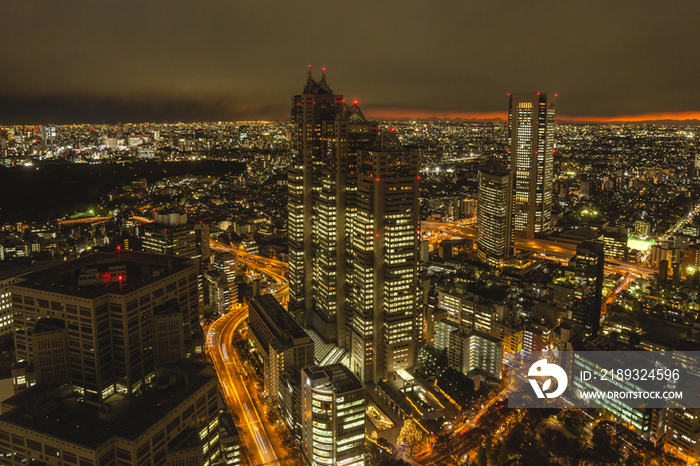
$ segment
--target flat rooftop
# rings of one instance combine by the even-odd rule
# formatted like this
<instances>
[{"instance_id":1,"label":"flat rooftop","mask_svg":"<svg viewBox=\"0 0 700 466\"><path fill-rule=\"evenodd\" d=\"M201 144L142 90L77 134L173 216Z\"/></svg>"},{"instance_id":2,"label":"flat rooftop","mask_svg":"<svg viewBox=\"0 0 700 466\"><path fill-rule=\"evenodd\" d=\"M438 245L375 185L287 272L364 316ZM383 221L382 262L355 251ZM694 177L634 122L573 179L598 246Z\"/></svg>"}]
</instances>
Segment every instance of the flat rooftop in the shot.
<instances>
[{"instance_id":1,"label":"flat rooftop","mask_svg":"<svg viewBox=\"0 0 700 466\"><path fill-rule=\"evenodd\" d=\"M250 301L251 305L256 306L264 311L275 326L277 326L281 332L281 335L276 335L277 338L283 339L282 337L288 336L294 339L309 338L307 333L299 326L274 296L270 294L267 294L253 297Z\"/></svg>"},{"instance_id":2,"label":"flat rooftop","mask_svg":"<svg viewBox=\"0 0 700 466\"><path fill-rule=\"evenodd\" d=\"M173 274L189 268L196 269L185 258L129 251L121 251L108 253L95 253L39 271L33 272L25 276L23 281L17 284L17 286L56 293L93 299L106 294L124 295L144 286ZM79 286L80 271L90 268L96 268L99 274L108 273L110 266L125 266L124 281L105 284L95 284Z\"/></svg>"},{"instance_id":3,"label":"flat rooftop","mask_svg":"<svg viewBox=\"0 0 700 466\"><path fill-rule=\"evenodd\" d=\"M37 271L65 263L63 260L57 259L42 261L36 261L26 258L26 260L16 261L0 261L0 281Z\"/></svg>"},{"instance_id":4,"label":"flat rooftop","mask_svg":"<svg viewBox=\"0 0 700 466\"><path fill-rule=\"evenodd\" d=\"M78 401L70 385L38 384L10 398L2 403L3 411L7 411L10 406L16 408L0 416L0 423L10 424L91 448L96 448L116 435L132 441L165 416L198 390L216 378L211 373L207 364L190 361L175 362L171 372L169 365L163 365L164 372L178 375L176 383L166 389L150 388L144 390L141 396L124 397L120 395L113 395L104 403L111 411L111 420L100 420L100 406Z\"/></svg>"},{"instance_id":5,"label":"flat rooftop","mask_svg":"<svg viewBox=\"0 0 700 466\"><path fill-rule=\"evenodd\" d=\"M325 366L311 366L303 369L309 379L318 383L315 388L332 390L337 394L363 389L363 385L357 376L342 364L333 364Z\"/></svg>"}]
</instances>

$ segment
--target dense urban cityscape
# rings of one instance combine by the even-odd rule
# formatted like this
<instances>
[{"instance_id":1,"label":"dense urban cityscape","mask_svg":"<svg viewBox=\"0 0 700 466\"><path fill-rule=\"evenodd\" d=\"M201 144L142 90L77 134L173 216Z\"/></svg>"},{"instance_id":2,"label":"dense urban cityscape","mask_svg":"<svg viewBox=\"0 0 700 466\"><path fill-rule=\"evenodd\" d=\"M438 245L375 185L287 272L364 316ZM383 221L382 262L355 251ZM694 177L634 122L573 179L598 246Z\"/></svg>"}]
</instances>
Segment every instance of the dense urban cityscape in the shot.
<instances>
[{"instance_id":1,"label":"dense urban cityscape","mask_svg":"<svg viewBox=\"0 0 700 466\"><path fill-rule=\"evenodd\" d=\"M690 352L700 350L700 218L700 167L698 126L638 124L576 124L556 120L557 94L535 93L502 96L508 121L420 120L371 120L358 102L333 92L324 68L317 77L310 70L292 100L291 120L162 124L7 125L0 128L0 161L4 187L0 209L0 332L3 336L0 431L0 463L63 465L381 465L683 465L700 461L700 407L681 402L663 407L642 407L620 400L600 399L583 407L516 408L508 404L518 365L575 351L578 363L594 364L585 352ZM681 368L700 382L700 366L691 358Z\"/></svg>"}]
</instances>

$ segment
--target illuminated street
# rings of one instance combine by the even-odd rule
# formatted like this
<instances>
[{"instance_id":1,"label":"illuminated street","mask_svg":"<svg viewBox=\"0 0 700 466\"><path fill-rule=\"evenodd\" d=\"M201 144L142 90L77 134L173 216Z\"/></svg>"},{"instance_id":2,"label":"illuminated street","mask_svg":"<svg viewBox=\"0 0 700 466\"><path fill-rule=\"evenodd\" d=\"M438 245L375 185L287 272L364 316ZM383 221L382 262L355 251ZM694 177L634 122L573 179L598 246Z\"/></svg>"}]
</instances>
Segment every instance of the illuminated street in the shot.
<instances>
[{"instance_id":1,"label":"illuminated street","mask_svg":"<svg viewBox=\"0 0 700 466\"><path fill-rule=\"evenodd\" d=\"M211 356L228 406L240 419L239 427L244 425L248 435L242 438L254 464L288 464L284 457L278 454L281 450L281 443L273 428L264 416L264 410L256 396L252 395L256 389L252 381L255 376L249 373L232 344L235 332L241 330L248 315L248 305L243 305L220 318L209 327L207 339L208 352ZM284 304L289 291L289 287L284 276L287 270L286 263L247 253L212 240L211 245L212 249L236 254L238 260L259 272L269 276L282 284L273 295Z\"/></svg>"},{"instance_id":2,"label":"illuminated street","mask_svg":"<svg viewBox=\"0 0 700 466\"><path fill-rule=\"evenodd\" d=\"M247 305L231 312L217 320L210 326L207 339L207 346L219 379L227 405L232 413L236 414L240 421L236 423L245 434L241 436L241 441L245 446L253 465L270 464L294 464L285 460L284 456L279 454L281 450L279 439L275 438L274 429L264 417L264 411L254 395L255 389L253 381L254 374L250 375L231 343L237 330L241 328L248 314ZM274 441L269 438L272 434Z\"/></svg>"}]
</instances>

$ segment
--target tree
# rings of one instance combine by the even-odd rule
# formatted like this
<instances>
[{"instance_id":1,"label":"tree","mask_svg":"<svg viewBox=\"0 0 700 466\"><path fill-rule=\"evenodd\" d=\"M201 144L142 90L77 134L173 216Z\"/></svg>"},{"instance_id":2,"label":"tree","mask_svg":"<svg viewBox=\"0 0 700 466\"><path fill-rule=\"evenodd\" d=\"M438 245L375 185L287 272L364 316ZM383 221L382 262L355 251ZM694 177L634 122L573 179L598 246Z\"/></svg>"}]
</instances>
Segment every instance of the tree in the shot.
<instances>
[{"instance_id":1,"label":"tree","mask_svg":"<svg viewBox=\"0 0 700 466\"><path fill-rule=\"evenodd\" d=\"M479 448L476 458L476 462L477 466L487 466L488 462L485 448L483 446Z\"/></svg>"},{"instance_id":2,"label":"tree","mask_svg":"<svg viewBox=\"0 0 700 466\"><path fill-rule=\"evenodd\" d=\"M382 450L373 442L369 441L365 443L365 453L369 460L369 464L377 464L379 460L382 456Z\"/></svg>"},{"instance_id":3,"label":"tree","mask_svg":"<svg viewBox=\"0 0 700 466\"><path fill-rule=\"evenodd\" d=\"M566 429L574 435L579 436L582 434L585 423L582 414L574 410L566 409L560 417L562 418L562 422Z\"/></svg>"},{"instance_id":4,"label":"tree","mask_svg":"<svg viewBox=\"0 0 700 466\"><path fill-rule=\"evenodd\" d=\"M494 454L492 444L492 438L489 434L485 439L485 452L486 456L489 461L489 462L493 462L493 456Z\"/></svg>"},{"instance_id":5,"label":"tree","mask_svg":"<svg viewBox=\"0 0 700 466\"><path fill-rule=\"evenodd\" d=\"M560 458L565 456L568 451L567 445L569 440L567 438L559 429L547 428L540 435L541 443L544 451L549 452L552 456Z\"/></svg>"},{"instance_id":6,"label":"tree","mask_svg":"<svg viewBox=\"0 0 700 466\"><path fill-rule=\"evenodd\" d=\"M620 462L622 458L622 450L619 437L613 424L604 422L599 422L594 428L592 434L592 441L595 456L604 464L615 464Z\"/></svg>"},{"instance_id":7,"label":"tree","mask_svg":"<svg viewBox=\"0 0 700 466\"><path fill-rule=\"evenodd\" d=\"M417 426L416 422L412 419L407 419L404 424L397 438L397 445L407 444L409 446L411 455L415 447L419 445L423 439L423 432L421 428Z\"/></svg>"},{"instance_id":8,"label":"tree","mask_svg":"<svg viewBox=\"0 0 700 466\"><path fill-rule=\"evenodd\" d=\"M503 441L501 445L497 459L497 462L502 465L508 462L509 457L507 445L507 442Z\"/></svg>"}]
</instances>

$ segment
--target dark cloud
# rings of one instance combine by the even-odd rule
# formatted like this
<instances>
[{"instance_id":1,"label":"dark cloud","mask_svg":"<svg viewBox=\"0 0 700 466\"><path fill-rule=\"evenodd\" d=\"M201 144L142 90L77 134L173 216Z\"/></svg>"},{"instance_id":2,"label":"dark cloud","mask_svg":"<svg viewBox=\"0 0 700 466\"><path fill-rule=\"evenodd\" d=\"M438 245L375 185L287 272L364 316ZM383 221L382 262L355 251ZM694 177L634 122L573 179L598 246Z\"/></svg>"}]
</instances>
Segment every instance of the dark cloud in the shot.
<instances>
[{"instance_id":1,"label":"dark cloud","mask_svg":"<svg viewBox=\"0 0 700 466\"><path fill-rule=\"evenodd\" d=\"M218 99L212 98L195 99L179 96L157 96L150 94L137 94L129 98L62 95L17 97L5 96L0 95L0 122L12 124L35 124L39 115L42 122L49 122L57 124L84 123L151 122L225 121L251 120L267 119L272 115L280 115L289 111L288 105L241 102L227 96Z\"/></svg>"},{"instance_id":2,"label":"dark cloud","mask_svg":"<svg viewBox=\"0 0 700 466\"><path fill-rule=\"evenodd\" d=\"M290 96L302 89L307 63L328 68L331 87L370 107L414 109L421 112L470 113L504 111L507 92L538 91L560 93L559 112L574 117L693 111L700 109L700 89L695 82L700 69L700 29L696 25L700 4L692 1L613 1L590 0L585 2L492 0L384 1L223 1L190 2L185 0L101 2L69 0L55 3L0 1L0 100L0 121L127 121L262 118L287 119Z\"/></svg>"}]
</instances>

